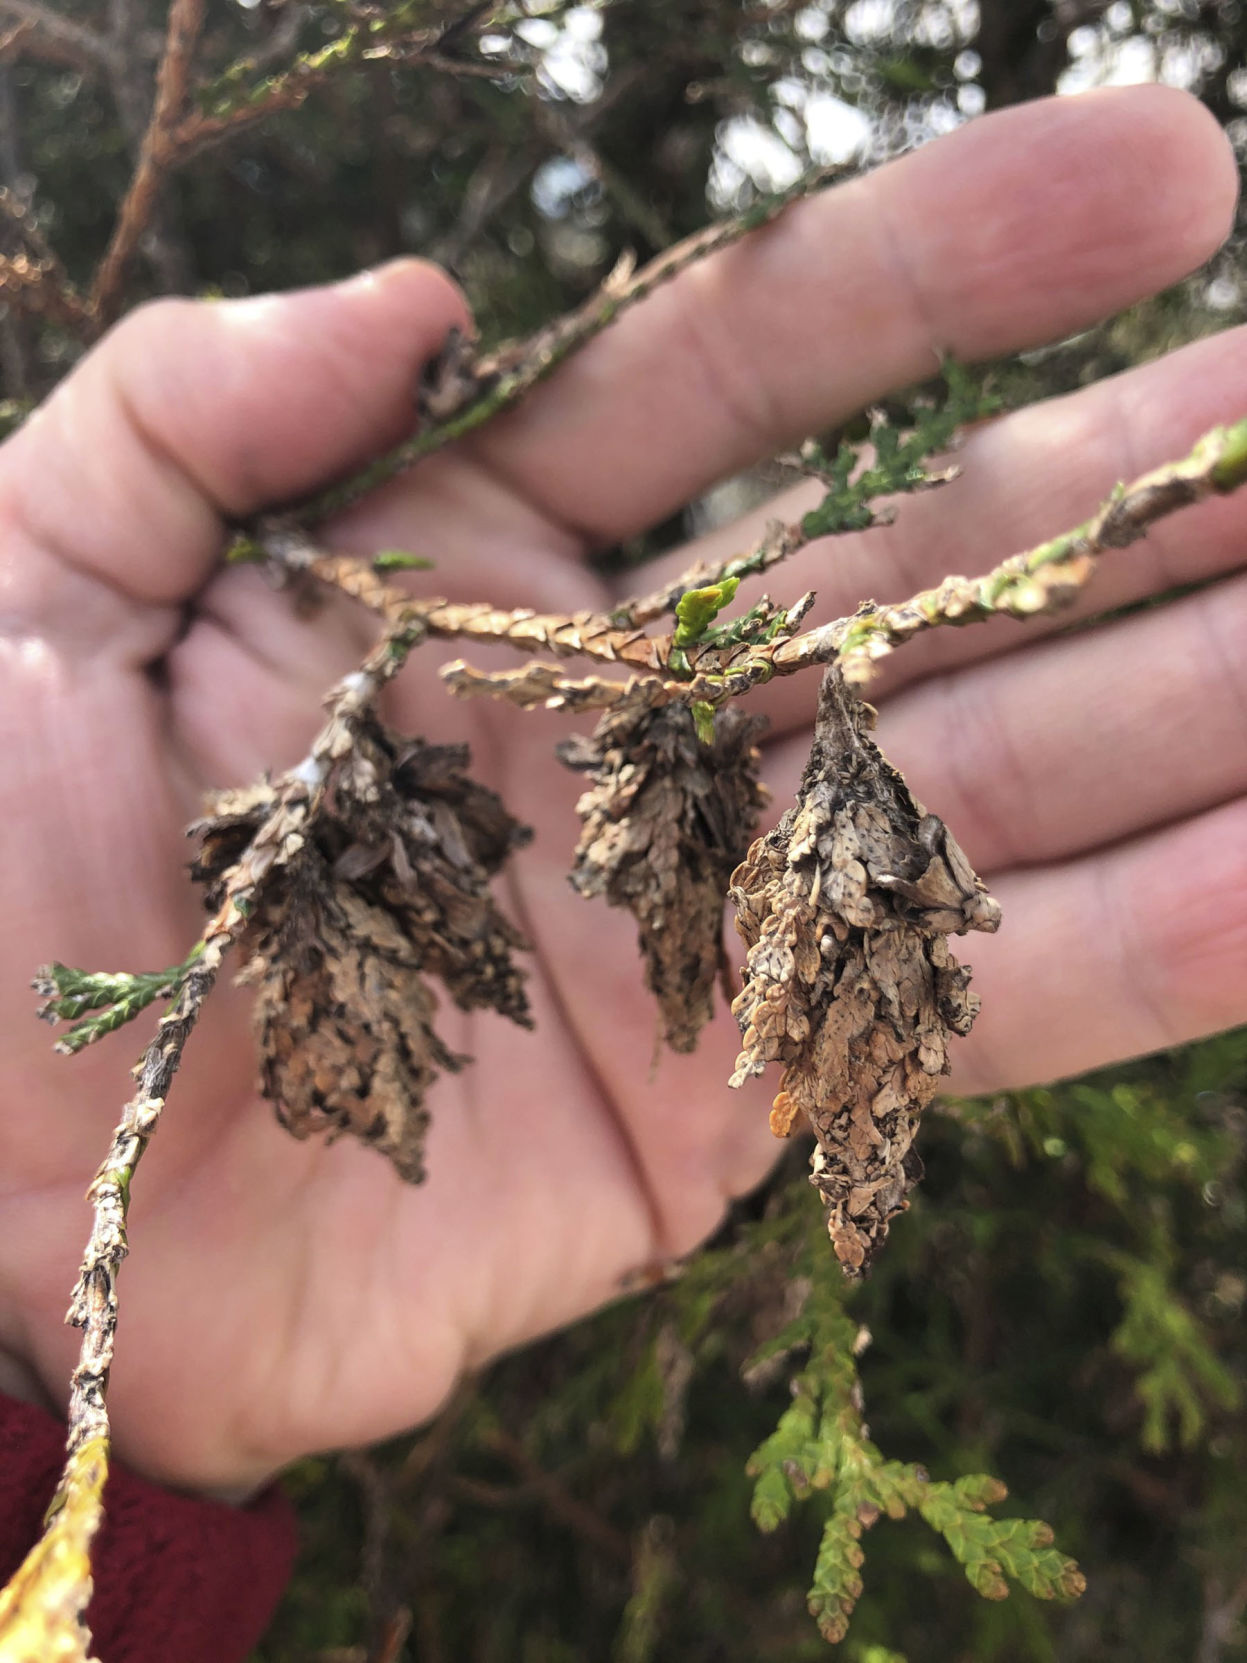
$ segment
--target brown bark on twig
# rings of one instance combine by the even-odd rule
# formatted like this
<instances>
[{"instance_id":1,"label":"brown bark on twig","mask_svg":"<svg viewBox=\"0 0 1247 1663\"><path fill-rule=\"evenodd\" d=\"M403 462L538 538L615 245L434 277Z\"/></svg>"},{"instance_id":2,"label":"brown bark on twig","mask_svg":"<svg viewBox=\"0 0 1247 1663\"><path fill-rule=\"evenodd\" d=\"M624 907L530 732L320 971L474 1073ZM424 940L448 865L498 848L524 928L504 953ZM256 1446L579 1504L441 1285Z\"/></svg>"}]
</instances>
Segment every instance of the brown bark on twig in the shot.
<instances>
[{"instance_id":1,"label":"brown bark on twig","mask_svg":"<svg viewBox=\"0 0 1247 1663\"><path fill-rule=\"evenodd\" d=\"M557 666L537 662L513 671L481 672L459 659L443 665L440 675L448 690L457 697L483 696L500 698L520 708L543 708L570 712L652 707L670 698L666 685L655 678L640 676L623 681L591 676L577 679L564 676Z\"/></svg>"},{"instance_id":2,"label":"brown bark on twig","mask_svg":"<svg viewBox=\"0 0 1247 1663\"><path fill-rule=\"evenodd\" d=\"M98 329L108 326L121 307L121 290L127 267L150 220L161 181L174 158L173 130L186 102L192 60L203 21L205 0L172 0L164 52L157 77L155 99L132 181L120 208L113 236L97 271L89 304Z\"/></svg>"},{"instance_id":3,"label":"brown bark on twig","mask_svg":"<svg viewBox=\"0 0 1247 1663\"><path fill-rule=\"evenodd\" d=\"M36 37L62 53L71 63L95 68L108 67L110 54L107 42L93 30L64 16L36 0L0 0L0 15L28 27Z\"/></svg>"},{"instance_id":4,"label":"brown bark on twig","mask_svg":"<svg viewBox=\"0 0 1247 1663\"><path fill-rule=\"evenodd\" d=\"M415 597L387 580L367 561L318 549L298 529L276 520L258 525L252 541L266 554L277 577L309 578L344 593L395 627L416 620L431 637L511 645L522 651L586 657L660 672L666 668L671 643L669 638L647 637L638 627L618 627L613 615L585 612L569 614L541 614L529 608L501 609L484 602L452 602L444 599Z\"/></svg>"},{"instance_id":5,"label":"brown bark on twig","mask_svg":"<svg viewBox=\"0 0 1247 1663\"><path fill-rule=\"evenodd\" d=\"M1070 606L1093 575L1097 558L1108 550L1125 548L1144 537L1150 526L1171 513L1239 485L1247 472L1247 420L1230 427L1215 428L1201 438L1184 459L1167 463L1115 489L1091 519L1071 531L1006 560L981 578L948 577L938 586L893 607L867 602L853 615L779 644L770 656L773 674L788 674L839 657L850 680L865 681L875 662L919 633L935 627L975 623L1000 614L1022 619Z\"/></svg>"},{"instance_id":6,"label":"brown bark on twig","mask_svg":"<svg viewBox=\"0 0 1247 1663\"><path fill-rule=\"evenodd\" d=\"M118 1273L128 1250L126 1225L131 1179L163 1113L169 1085L181 1062L183 1050L227 952L246 931L265 881L297 856L324 805L334 765L351 756L359 727L368 720L381 688L396 674L421 632L414 625L402 639L384 634L355 671L330 692L327 718L304 761L275 783L270 810L235 863L220 876L218 908L202 935L184 981L135 1068L140 1087L123 1110L108 1151L87 1192L95 1217L66 1320L83 1330L79 1362L73 1373L68 1408L67 1462L49 1516L51 1523L27 1563L36 1564L62 1510L83 1508L79 1457L91 1450L106 1458L109 1436L106 1391L116 1334ZM98 1525L98 1511L87 1515L80 1534L83 1553Z\"/></svg>"},{"instance_id":7,"label":"brown bark on twig","mask_svg":"<svg viewBox=\"0 0 1247 1663\"><path fill-rule=\"evenodd\" d=\"M979 578L952 577L896 606L864 602L856 613L800 634L784 629L774 642L744 644L725 652L693 654L693 676L684 682L635 677L626 682L593 677L578 681L566 680L556 666L536 662L515 671L482 673L457 660L441 672L450 690L459 696L491 695L525 708L612 709L673 701L719 705L779 676L838 661L850 681L866 681L875 662L915 635L937 627L981 622L998 615L1023 619L1070 605L1093 575L1097 558L1107 550L1123 548L1144 537L1150 526L1171 513L1247 482L1247 421L1205 433L1185 458L1166 464L1113 491L1095 515L1079 527L1008 559ZM674 603L689 577L705 575L697 568L669 588L612 614L612 618L650 616ZM734 563L708 570L720 576Z\"/></svg>"}]
</instances>

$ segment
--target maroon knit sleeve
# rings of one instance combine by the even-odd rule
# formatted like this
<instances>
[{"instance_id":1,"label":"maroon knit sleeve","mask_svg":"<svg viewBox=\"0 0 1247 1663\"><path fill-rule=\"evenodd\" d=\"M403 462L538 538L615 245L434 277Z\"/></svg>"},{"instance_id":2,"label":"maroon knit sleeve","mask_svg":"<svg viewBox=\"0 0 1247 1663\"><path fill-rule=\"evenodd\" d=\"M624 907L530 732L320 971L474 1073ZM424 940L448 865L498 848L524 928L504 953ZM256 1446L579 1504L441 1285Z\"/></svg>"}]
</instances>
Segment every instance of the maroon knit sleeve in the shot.
<instances>
[{"instance_id":1,"label":"maroon knit sleeve","mask_svg":"<svg viewBox=\"0 0 1247 1663\"><path fill-rule=\"evenodd\" d=\"M95 1594L87 1615L99 1663L241 1663L261 1637L290 1574L295 1549L294 1512L275 1486L246 1508L175 1494L114 1465L105 1494L105 1520L94 1556ZM0 1586L12 1574L40 1533L43 1512L51 1498L63 1460L65 1427L42 1409L0 1397Z\"/></svg>"}]
</instances>

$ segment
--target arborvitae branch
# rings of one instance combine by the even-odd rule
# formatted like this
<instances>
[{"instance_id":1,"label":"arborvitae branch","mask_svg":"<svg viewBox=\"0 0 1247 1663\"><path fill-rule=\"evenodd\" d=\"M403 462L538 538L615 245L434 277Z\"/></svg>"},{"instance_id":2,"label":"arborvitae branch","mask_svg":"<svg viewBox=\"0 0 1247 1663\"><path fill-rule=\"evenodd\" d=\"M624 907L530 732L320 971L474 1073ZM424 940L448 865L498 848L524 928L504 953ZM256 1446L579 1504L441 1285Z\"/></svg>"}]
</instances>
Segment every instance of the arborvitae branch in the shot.
<instances>
[{"instance_id":1,"label":"arborvitae branch","mask_svg":"<svg viewBox=\"0 0 1247 1663\"><path fill-rule=\"evenodd\" d=\"M1247 421L1246 417L1230 427L1217 427L1201 438L1186 457L1153 470L1128 485L1119 485L1093 517L1074 529L1005 561L981 578L948 577L938 586L894 607L866 603L856 614L779 645L771 656L772 672L784 674L839 657L850 679L866 680L873 662L922 631L941 626L975 623L1000 614L1024 618L1069 606L1094 572L1096 558L1107 550L1123 548L1144 537L1149 526L1170 513L1215 494L1231 492L1247 481Z\"/></svg>"},{"instance_id":2,"label":"arborvitae branch","mask_svg":"<svg viewBox=\"0 0 1247 1663\"><path fill-rule=\"evenodd\" d=\"M291 861L303 846L310 824L322 809L332 769L347 757L383 686L396 674L423 631L415 624L383 635L355 671L338 684L328 699L328 718L303 761L273 785L273 807L232 867L221 877L218 909L182 965L176 996L135 1068L139 1088L123 1110L108 1151L87 1192L95 1217L66 1320L84 1331L78 1364L72 1375L68 1414L68 1457L44 1534L17 1574L24 1594L13 1619L26 1624L57 1621L67 1595L59 1580L65 1561L58 1556L58 1520L67 1515L76 1520L72 1561L82 1574L73 1592L75 1612L84 1608L89 1591L87 1552L99 1520L98 1496L107 1468L109 1425L105 1393L114 1349L118 1311L117 1277L128 1249L126 1219L133 1175L157 1126L185 1047L228 950L246 930L261 885L275 869ZM60 1654L72 1661L87 1656L80 1645L77 1651L30 1653L31 1659ZM73 1000L76 973L70 970L67 998ZM56 971L48 976L57 991Z\"/></svg>"},{"instance_id":3,"label":"arborvitae branch","mask_svg":"<svg viewBox=\"0 0 1247 1663\"><path fill-rule=\"evenodd\" d=\"M855 613L799 635L782 628L775 641L747 642L720 655L713 644L698 655L689 680L664 682L642 694L642 677L623 682L590 677L577 681L564 678L555 666L538 663L513 671L482 673L458 660L441 671L448 688L458 696L490 695L525 708L614 710L642 699L717 706L774 678L839 660L849 680L868 680L874 662L919 633L936 627L979 622L1000 614L1024 618L1069 606L1093 574L1096 558L1109 548L1123 548L1145 536L1148 527L1166 515L1215 494L1228 493L1247 483L1247 417L1230 426L1215 428L1198 441L1186 458L1163 466L1115 490L1097 514L1077 528L1007 560L980 578L952 577L896 606L867 602ZM682 582L612 614L612 619L654 616L660 596L663 611L675 606L692 585ZM737 574L727 562L718 569L695 568L688 576L719 581ZM661 657L664 643L652 637ZM669 645L663 662L670 669Z\"/></svg>"},{"instance_id":4,"label":"arborvitae branch","mask_svg":"<svg viewBox=\"0 0 1247 1663\"><path fill-rule=\"evenodd\" d=\"M1150 1262L1116 1248L1103 1249L1100 1255L1117 1274L1125 1313L1110 1341L1113 1350L1136 1370L1135 1390L1144 1408L1141 1444L1151 1454L1160 1454L1175 1445L1189 1449L1200 1439L1212 1404L1231 1412L1242 1404L1240 1386L1216 1354L1202 1326L1170 1284L1164 1259L1165 1243L1157 1243L1162 1262Z\"/></svg>"},{"instance_id":5,"label":"arborvitae branch","mask_svg":"<svg viewBox=\"0 0 1247 1663\"><path fill-rule=\"evenodd\" d=\"M682 596L692 589L718 584L732 578L741 579L764 572L799 550L807 541L798 522L787 524L775 521L757 545L744 555L734 556L713 565L703 562L696 563L672 582L649 594L626 601L612 610L611 619L619 627L639 627L675 610Z\"/></svg>"},{"instance_id":6,"label":"arborvitae branch","mask_svg":"<svg viewBox=\"0 0 1247 1663\"><path fill-rule=\"evenodd\" d=\"M108 1472L108 1439L89 1439L69 1455L59 1494L48 1514L44 1534L0 1593L0 1655L6 1663L88 1663L89 1635L81 1618L92 1591L90 1548L103 1516L102 1496Z\"/></svg>"},{"instance_id":7,"label":"arborvitae branch","mask_svg":"<svg viewBox=\"0 0 1247 1663\"><path fill-rule=\"evenodd\" d=\"M550 652L558 656L577 656L657 671L667 668L670 642L661 638L651 639L638 630L620 630L604 615L587 612L572 614L540 614L524 607L508 611L480 603L454 603L442 600L416 603L411 610L424 621L430 636L510 645L527 652Z\"/></svg>"},{"instance_id":8,"label":"arborvitae branch","mask_svg":"<svg viewBox=\"0 0 1247 1663\"><path fill-rule=\"evenodd\" d=\"M185 117L170 135L170 150L180 164L213 144L236 135L272 114L301 107L311 93L332 81L345 68L381 58L409 67L420 66L451 74L495 79L518 74L518 66L504 62L462 59L446 55L440 48L450 35L462 33L458 24L431 27L421 19L426 8L414 0L406 0L385 14L350 20L339 35L320 48L297 55L285 69L255 80L258 67L253 59L240 60L198 92L199 111ZM483 27L488 20L482 15L478 26Z\"/></svg>"},{"instance_id":9,"label":"arborvitae branch","mask_svg":"<svg viewBox=\"0 0 1247 1663\"><path fill-rule=\"evenodd\" d=\"M95 1218L66 1321L84 1330L79 1359L72 1376L68 1411L67 1458L58 1489L47 1514L44 1533L0 1598L0 1642L6 1662L31 1663L51 1657L86 1663L89 1635L80 1619L91 1592L90 1546L102 1516L100 1497L107 1474L110 1433L105 1393L114 1350L117 1318L117 1275L128 1250L126 1223L132 1177L158 1122L172 1078L180 1064L184 1046L212 987L232 935L219 916L205 933L175 1000L137 1064L138 1090L124 1108L108 1152L87 1193Z\"/></svg>"},{"instance_id":10,"label":"arborvitae branch","mask_svg":"<svg viewBox=\"0 0 1247 1663\"><path fill-rule=\"evenodd\" d=\"M540 617L523 609L509 614L487 607L447 607L445 603L418 603L432 633L508 643L521 648L616 661L678 677L686 683L686 703L717 705L771 675L771 650L790 637L815 597L806 596L786 612L763 599L741 617L719 626L711 621L732 601L741 579L770 569L817 537L886 522L887 512L875 506L880 498L944 483L953 475L928 471L925 460L947 447L964 421L991 407L967 373L950 361L945 372L950 393L942 403L920 410L912 429L902 436L878 417L871 424L873 459L863 466L864 448L844 440L831 464L816 447L805 447L803 464L829 486L823 502L797 522L773 525L754 549L712 566L699 563L663 589L620 605L605 616ZM524 707L611 709L632 702L630 688L614 681L568 681L549 666L484 676L457 662L444 672L451 690L461 695L488 692ZM676 614L677 626L671 637L644 636L641 626L669 613ZM669 684L669 697L682 696ZM253 540L264 544L262 528Z\"/></svg>"},{"instance_id":11,"label":"arborvitae branch","mask_svg":"<svg viewBox=\"0 0 1247 1663\"><path fill-rule=\"evenodd\" d=\"M890 523L893 511L875 506L881 498L938 487L957 477L955 468L932 473L926 465L929 459L950 447L962 425L995 412L999 405L991 394L983 392L969 372L949 358L943 367L947 393L942 401L919 407L912 427L903 433L876 412L866 441L843 440L831 460L814 440L807 443L795 457L780 459L828 487L822 503L794 523L773 523L754 549L712 565L698 563L668 585L645 596L622 603L610 615L616 624L638 626L676 611L682 597L691 590L759 574L793 555L815 538Z\"/></svg>"},{"instance_id":12,"label":"arborvitae branch","mask_svg":"<svg viewBox=\"0 0 1247 1663\"><path fill-rule=\"evenodd\" d=\"M46 1533L0 1601L0 1648L14 1635L65 1633L85 1657L78 1619L107 1460L106 1382L115 1344L118 1271L127 1251L126 1220L132 1176L157 1126L174 1073L227 951L246 934L265 883L305 852L335 775L362 747L378 695L417 642L434 633L625 663L648 673L623 681L567 680L548 663L493 677L450 665L448 686L569 710L626 707L641 714L676 700L691 705L698 739L714 738L714 708L772 677L840 658L851 676L923 629L1005 613L1022 617L1064 604L1078 592L1103 549L1128 545L1162 514L1247 481L1247 420L1210 434L1185 458L1118 490L1094 519L975 580L954 578L900 606L874 606L800 637L794 634L810 597L785 610L765 603L722 625L715 620L741 578L766 570L815 537L878 523L877 498L939 482L922 464L971 410L964 382L905 438L876 423L872 458L845 444L831 457L808 445L800 460L828 486L823 503L793 526L775 528L751 551L618 608L610 617L549 615L412 599L383 577L408 561L390 554L367 564L312 549L302 531L507 409L630 306L688 266L739 239L846 169L812 175L739 217L708 228L636 271L624 261L586 303L531 337L484 355L453 336L420 387L423 430L349 480L239 534L232 554L261 556L352 595L386 619L386 631L358 668L331 692L328 718L306 759L267 789L261 818L235 860L214 873L217 911L183 964L147 975L95 974L54 966L46 973L47 1016L78 1020L60 1046L74 1050L171 992L174 996L136 1070L139 1080L89 1192L95 1219L68 1317L84 1333L69 1404L69 1456ZM1081 1590L1073 1563L1052 1551L1046 1526L982 1517L1004 1488L988 1477L932 1485L919 1468L885 1461L866 1436L855 1369L853 1323L817 1286L806 1312L778 1344L810 1348L792 1407L754 1458L758 1523L773 1529L796 1497L827 1489L831 1507L810 1602L829 1638L838 1638L860 1589L861 1535L880 1515L915 1508L945 1537L980 1592L999 1598L1010 1575L1044 1597ZM238 65L208 93L205 113L184 115L205 0L173 0L154 104L134 175L88 306L100 326L119 310L122 282L168 170L204 144L262 114L299 104L313 85L372 51L463 73L473 68L439 53L446 32L418 28L419 7L402 2L258 86L246 84L255 66ZM0 283L25 296L41 290L81 323L82 304L37 250L0 268ZM48 28L47 13L27 0L0 0L0 7ZM677 618L671 637L645 637L641 626L669 612ZM376 852L362 844L343 851L359 876ZM523 996L495 964L504 1000L520 1011ZM929 885L942 845L908 889ZM694 773L705 759L692 750L685 762Z\"/></svg>"},{"instance_id":13,"label":"arborvitae branch","mask_svg":"<svg viewBox=\"0 0 1247 1663\"><path fill-rule=\"evenodd\" d=\"M458 697L486 696L498 698L522 708L543 708L570 712L612 710L630 706L642 707L659 704L684 693L683 684L666 684L653 677L639 676L622 682L594 676L576 679L564 676L557 666L536 662L513 671L482 672L458 659L443 666L440 674L449 691Z\"/></svg>"},{"instance_id":14,"label":"arborvitae branch","mask_svg":"<svg viewBox=\"0 0 1247 1663\"><path fill-rule=\"evenodd\" d=\"M894 514L874 508L877 499L925 490L947 483L956 476L956 469L933 472L926 466L929 458L948 449L962 425L997 412L1000 401L982 390L967 370L950 358L943 368L948 393L942 402L919 409L913 427L904 433L879 413L872 415L868 443L873 453L865 464L865 445L843 439L832 458L813 440L803 446L796 459L801 469L828 487L824 501L802 518L799 528L807 539L858 530L890 522Z\"/></svg>"},{"instance_id":15,"label":"arborvitae branch","mask_svg":"<svg viewBox=\"0 0 1247 1663\"><path fill-rule=\"evenodd\" d=\"M952 1482L931 1480L920 1465L886 1459L867 1434L856 1359L870 1340L843 1308L840 1289L823 1263L806 1250L802 1267L811 1290L803 1313L757 1354L751 1366L796 1350L808 1351L808 1361L792 1381L793 1401L774 1432L752 1456L748 1470L756 1480L752 1511L760 1530L773 1531L787 1516L793 1503L823 1494L826 1520L808 1606L826 1640L843 1640L862 1588L863 1535L884 1515L897 1520L913 1509L943 1538L978 1593L990 1599L1006 1598L1010 1580L1042 1599L1077 1597L1086 1585L1076 1564L1053 1547L1052 1529L1038 1521L989 1518L984 1510L1006 1498L1006 1486L988 1475L970 1475Z\"/></svg>"},{"instance_id":16,"label":"arborvitae branch","mask_svg":"<svg viewBox=\"0 0 1247 1663\"><path fill-rule=\"evenodd\" d=\"M303 533L280 521L259 524L247 539L236 542L230 554L235 561L264 557L279 574L307 577L343 592L394 626L417 622L430 637L508 644L525 651L545 651L564 656L583 656L655 670L666 668L669 642L646 637L639 629L619 629L606 615L584 612L573 614L540 614L529 608L501 609L485 603L462 603L414 597L383 579L389 571L431 566L432 562L391 550L369 561L321 551L308 542Z\"/></svg>"}]
</instances>

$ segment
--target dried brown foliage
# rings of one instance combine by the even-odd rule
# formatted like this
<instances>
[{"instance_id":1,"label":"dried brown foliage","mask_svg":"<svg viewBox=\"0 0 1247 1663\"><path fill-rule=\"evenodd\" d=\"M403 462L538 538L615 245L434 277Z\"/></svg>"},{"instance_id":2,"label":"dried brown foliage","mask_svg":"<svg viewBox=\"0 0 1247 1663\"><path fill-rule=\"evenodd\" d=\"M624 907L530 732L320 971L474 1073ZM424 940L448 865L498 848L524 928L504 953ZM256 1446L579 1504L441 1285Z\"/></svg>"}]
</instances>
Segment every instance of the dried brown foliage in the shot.
<instances>
[{"instance_id":1,"label":"dried brown foliage","mask_svg":"<svg viewBox=\"0 0 1247 1663\"><path fill-rule=\"evenodd\" d=\"M784 1071L770 1121L777 1136L788 1136L804 1116L816 1135L811 1178L826 1203L832 1247L848 1275L865 1270L922 1169L912 1145L919 1117L948 1067L948 1037L969 1032L979 1002L968 990L969 972L952 957L945 937L972 929L995 931L1001 914L940 819L926 813L868 735L875 716L832 667L823 678L813 747L797 801L773 831L756 842L731 882L739 932L749 948L744 986L733 1006L745 1040L731 1084L738 1085L776 1060Z\"/></svg>"},{"instance_id":2,"label":"dried brown foliage","mask_svg":"<svg viewBox=\"0 0 1247 1663\"><path fill-rule=\"evenodd\" d=\"M529 833L508 815L497 795L465 776L468 748L404 740L369 715L329 780L325 805L291 859L269 871L240 944L248 961L242 977L256 986L255 1021L261 1056L261 1084L283 1123L297 1136L349 1133L379 1148L407 1180L422 1179L426 1090L441 1070L458 1070L468 1059L449 1050L433 1028L437 999L426 977L437 977L462 1010L490 1007L524 1026L531 1026L522 975L512 956L528 944L492 901L488 881ZM264 785L216 796L209 816L194 826L201 848L191 872L208 887L209 905L219 904L223 879L273 808L275 792Z\"/></svg>"},{"instance_id":3,"label":"dried brown foliage","mask_svg":"<svg viewBox=\"0 0 1247 1663\"><path fill-rule=\"evenodd\" d=\"M558 746L558 756L571 768L588 773L593 783L577 805L583 825L572 874L573 885L586 897L605 895L610 904L627 908L637 919L647 984L659 1002L663 1040L676 1051L690 1052L713 1009L713 987L723 961L722 914L728 879L745 848L767 795L757 779L758 753L754 743L766 721L729 707L716 714L712 744L699 739L688 705L673 703L640 711L626 709L604 715L591 738L575 737Z\"/></svg>"}]
</instances>

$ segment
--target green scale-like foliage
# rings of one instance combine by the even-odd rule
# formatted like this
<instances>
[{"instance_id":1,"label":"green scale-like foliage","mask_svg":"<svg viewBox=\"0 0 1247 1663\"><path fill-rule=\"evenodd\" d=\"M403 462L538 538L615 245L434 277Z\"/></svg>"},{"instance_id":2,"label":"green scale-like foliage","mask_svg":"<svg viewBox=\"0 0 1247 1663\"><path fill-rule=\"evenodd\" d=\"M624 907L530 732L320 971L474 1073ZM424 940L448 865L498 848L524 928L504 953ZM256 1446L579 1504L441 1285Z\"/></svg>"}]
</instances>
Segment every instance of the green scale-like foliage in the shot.
<instances>
[{"instance_id":1,"label":"green scale-like foliage","mask_svg":"<svg viewBox=\"0 0 1247 1663\"><path fill-rule=\"evenodd\" d=\"M796 1349L808 1352L808 1361L792 1381L794 1400L774 1432L753 1454L747 1469L756 1480L751 1514L761 1530L772 1531L787 1518L793 1502L822 1497L826 1515L808 1606L826 1640L842 1641L863 1588L863 1534L882 1516L896 1520L913 1510L945 1541L976 1591L988 1600L1006 1598L1011 1580L1039 1598L1073 1598L1086 1586L1075 1562L1054 1548L1052 1528L1038 1521L990 1517L985 1510L1006 1498L1006 1485L987 1474L970 1474L952 1481L933 1481L921 1465L886 1459L867 1434L855 1357L869 1339L845 1309L835 1271L812 1256L803 1270L811 1285L804 1312L756 1355L755 1366Z\"/></svg>"},{"instance_id":2,"label":"green scale-like foliage","mask_svg":"<svg viewBox=\"0 0 1247 1663\"><path fill-rule=\"evenodd\" d=\"M802 1663L826 1655L800 1598L810 1562L824 1632L856 1602L847 1663L1168 1663L1181 1656L1247 1657L1231 1608L1247 1539L1244 1147L1247 1033L1080 1084L952 1107L923 1126L927 1181L867 1286L842 1295L803 1175L777 1180L676 1283L499 1365L434 1429L379 1453L394 1500L385 1516L366 1515L348 1467L308 1461L293 1478L309 1550L264 1661L384 1654L371 1640L397 1604L417 1614L405 1656L527 1663ZM168 181L166 231L194 292L231 293L323 279L404 250L447 259L468 285L486 341L527 330L580 298L626 246L656 251L629 205L640 200L673 238L705 222L705 184L720 122L748 111L769 124L782 85L808 71L884 129L920 127L971 75L990 106L1047 91L1067 59L1049 0L982 0L980 35L935 39L919 0L898 0L864 41L859 7L637 2L601 8L609 67L598 107L572 108L617 185L588 184L551 217L529 187L544 161L563 153L525 79L474 80L353 61L300 110L277 113ZM105 76L19 58L8 67L20 159L72 278L84 283L103 248L133 160ZM926 484L923 459L947 442L937 407L831 438L804 458L826 485L810 536L877 524L876 500ZM1233 320L1203 305L1198 283L995 376L1010 406L1074 387ZM1088 23L1091 33L1149 27L1199 68L1197 85L1221 120L1242 113L1243 8L1144 3ZM186 969L102 976L53 966L49 1010L89 1039L170 994ZM1035 1523L994 1513L1004 1488L981 1470L999 1470L1087 1567L1091 1587L1082 1603L967 1600L959 1565L981 1593L1060 1591L1065 1561ZM532 1461L613 1528L631 1552L613 1553L566 1521L544 1481L517 1475L496 1453L498 1427L510 1427ZM212 63L262 44L286 7L212 8ZM4 386L3 432L77 349L38 324L32 383ZM469 239L457 242L464 201L502 153L517 160L517 181ZM350 55L337 0L299 6L301 57ZM720 624L724 587L687 645L760 639L754 614ZM202 87L206 113L266 83L264 70ZM771 1369L795 1355L796 1397L756 1361L744 1390L738 1372L763 1335ZM158 41L165 0L140 0L135 38ZM755 1444L754 1507L766 1536L749 1526L743 1452ZM68 0L54 9L94 24L99 5ZM164 282L140 259L132 300ZM853 1344L864 1325L875 1334L859 1375ZM501 21L509 52L540 61Z\"/></svg>"},{"instance_id":3,"label":"green scale-like foliage","mask_svg":"<svg viewBox=\"0 0 1247 1663\"><path fill-rule=\"evenodd\" d=\"M198 947L184 962L156 972L116 972L86 971L55 962L41 969L32 986L46 999L37 1014L51 1023L65 1021L71 1024L57 1040L56 1049L70 1055L126 1025L160 998L173 999L199 955Z\"/></svg>"},{"instance_id":4,"label":"green scale-like foliage","mask_svg":"<svg viewBox=\"0 0 1247 1663\"><path fill-rule=\"evenodd\" d=\"M863 443L853 433L843 437L831 457L814 441L803 447L802 462L827 488L823 501L803 518L802 529L807 538L863 530L882 522L876 504L879 499L924 489L940 479L931 475L928 460L948 448L959 428L997 412L1000 401L985 387L982 379L951 359L944 363L944 397L916 401L900 423L881 412L871 413Z\"/></svg>"}]
</instances>

